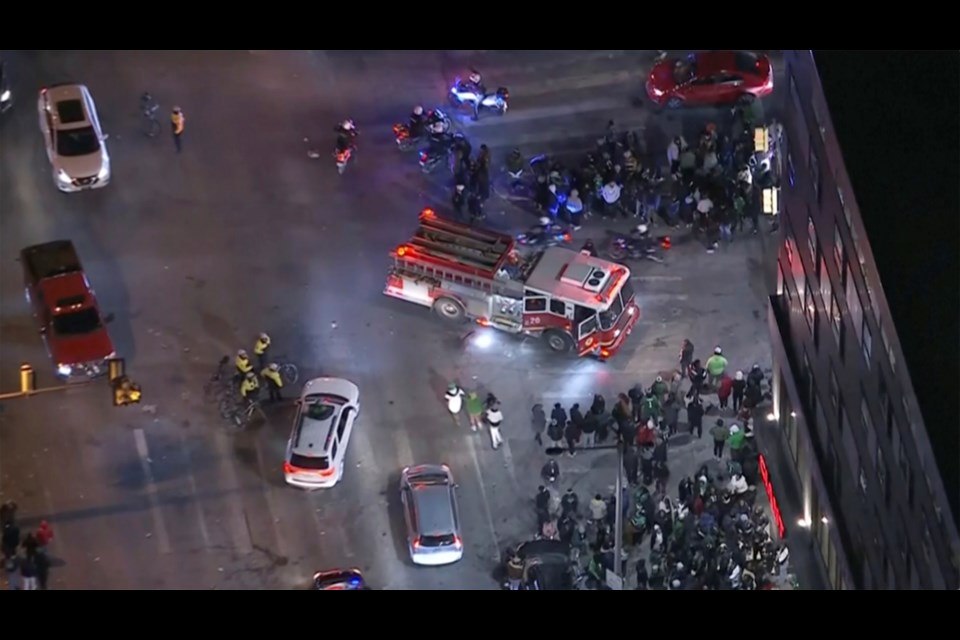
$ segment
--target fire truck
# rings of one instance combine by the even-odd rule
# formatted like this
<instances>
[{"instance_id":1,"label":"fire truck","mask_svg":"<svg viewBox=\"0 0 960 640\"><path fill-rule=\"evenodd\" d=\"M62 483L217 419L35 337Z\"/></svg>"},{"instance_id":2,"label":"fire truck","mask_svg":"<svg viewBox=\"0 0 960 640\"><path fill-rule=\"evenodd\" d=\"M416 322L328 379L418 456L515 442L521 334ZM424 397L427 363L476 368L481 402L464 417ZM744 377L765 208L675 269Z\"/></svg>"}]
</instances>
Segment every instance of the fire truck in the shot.
<instances>
[{"instance_id":1,"label":"fire truck","mask_svg":"<svg viewBox=\"0 0 960 640\"><path fill-rule=\"evenodd\" d=\"M511 333L542 337L552 351L607 359L618 351L638 320L639 312L631 282L631 273L628 267L562 247L552 247L537 253L523 253L510 235L474 227L439 217L431 209L424 209L419 216L419 227L411 239L391 252L392 264L383 294L430 308L445 321L456 323L470 320Z\"/></svg>"}]
</instances>

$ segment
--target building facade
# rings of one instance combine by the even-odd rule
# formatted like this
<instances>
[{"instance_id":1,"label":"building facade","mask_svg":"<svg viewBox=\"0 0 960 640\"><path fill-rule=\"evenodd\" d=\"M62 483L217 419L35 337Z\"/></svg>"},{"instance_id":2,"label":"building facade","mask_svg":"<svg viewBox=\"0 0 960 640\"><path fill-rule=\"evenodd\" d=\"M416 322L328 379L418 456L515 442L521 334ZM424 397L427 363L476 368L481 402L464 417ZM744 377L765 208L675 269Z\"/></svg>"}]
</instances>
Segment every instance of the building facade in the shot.
<instances>
[{"instance_id":1,"label":"building facade","mask_svg":"<svg viewBox=\"0 0 960 640\"><path fill-rule=\"evenodd\" d=\"M806 527L827 581L834 589L958 589L957 559L960 543L905 361L831 121L811 50L785 51L787 93L784 104L779 205L781 212L776 291L768 308L773 350L773 410L770 417L793 465L787 473L799 489L803 511L787 527Z\"/></svg>"}]
</instances>

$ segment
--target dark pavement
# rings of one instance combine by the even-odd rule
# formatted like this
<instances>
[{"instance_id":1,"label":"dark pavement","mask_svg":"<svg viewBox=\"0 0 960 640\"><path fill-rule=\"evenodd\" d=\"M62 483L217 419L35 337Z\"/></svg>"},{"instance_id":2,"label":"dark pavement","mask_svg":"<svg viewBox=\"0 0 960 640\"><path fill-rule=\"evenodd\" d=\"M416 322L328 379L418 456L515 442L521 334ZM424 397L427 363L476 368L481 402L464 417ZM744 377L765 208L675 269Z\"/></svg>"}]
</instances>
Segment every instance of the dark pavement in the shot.
<instances>
[{"instance_id":1,"label":"dark pavement","mask_svg":"<svg viewBox=\"0 0 960 640\"><path fill-rule=\"evenodd\" d=\"M583 402L596 391L610 396L673 365L683 337L691 338L701 354L721 343L735 368L769 362L765 317L767 236L744 239L711 256L698 245L677 243L666 264L632 264L643 316L623 352L609 363L556 359L535 342L497 334L495 347L482 353L462 343L468 328L445 328L427 310L382 296L390 249L408 238L420 208L447 202L442 176L423 177L413 156L398 155L389 129L417 103L443 105L451 77L476 64L489 86L508 85L512 109L504 116L460 121L467 134L491 147L497 160L516 143L529 152L587 150L611 117L624 128L643 131L650 150L662 155L670 135L682 129L695 132L712 114L706 109L659 115L633 104L653 52L497 52L461 55L456 52L86 52L13 53L15 108L0 125L0 390L16 389L18 363L32 361L44 386L53 383L47 359L24 300L17 252L25 245L66 237L75 241L105 313L116 314L110 330L131 374L144 388L144 406L114 410L104 381L66 392L4 403L0 419L0 496L17 500L27 525L47 517L55 528L53 588L286 588L304 586L315 569L347 565L363 568L375 589L489 588L499 549L528 533L532 498L542 457L532 443L527 417L533 402ZM251 345L260 330L272 334L275 350L299 365L302 380L320 374L346 377L360 385L363 409L350 444L343 482L332 490L308 493L284 486L281 466L292 410L274 408L264 426L233 437L203 398L202 388L220 356ZM71 196L55 192L37 128L34 96L42 85L66 80L85 82L96 100L113 160L113 183L106 189ZM413 568L406 558L397 495L399 469L414 462L446 462L458 476L466 555L461 564L439 569ZM506 448L493 453L486 438L453 427L442 400L443 388L452 380L498 394L504 404ZM176 103L187 115L183 154L176 155L169 135L148 139L139 133L138 95L148 89L158 98L164 115ZM334 123L353 116L362 132L359 151L342 177L330 159ZM517 229L531 222L512 205L493 199L487 207L492 225ZM606 232L594 221L576 235L601 240Z\"/></svg>"}]
</instances>

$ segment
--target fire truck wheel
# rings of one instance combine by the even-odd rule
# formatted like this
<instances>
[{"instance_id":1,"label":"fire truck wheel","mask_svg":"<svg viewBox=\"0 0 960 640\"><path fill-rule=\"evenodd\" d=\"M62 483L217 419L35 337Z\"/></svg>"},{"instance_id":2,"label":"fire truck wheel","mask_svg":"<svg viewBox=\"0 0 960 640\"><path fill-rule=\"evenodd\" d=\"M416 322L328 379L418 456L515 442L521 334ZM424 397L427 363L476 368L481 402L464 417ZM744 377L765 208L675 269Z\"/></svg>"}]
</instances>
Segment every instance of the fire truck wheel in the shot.
<instances>
[{"instance_id":1,"label":"fire truck wheel","mask_svg":"<svg viewBox=\"0 0 960 640\"><path fill-rule=\"evenodd\" d=\"M556 330L546 331L544 336L550 349L558 353L568 353L573 349L574 343L572 339L568 334Z\"/></svg>"},{"instance_id":2,"label":"fire truck wheel","mask_svg":"<svg viewBox=\"0 0 960 640\"><path fill-rule=\"evenodd\" d=\"M434 301L433 310L442 318L450 322L463 322L465 319L465 310L462 304L456 299L449 297L441 297Z\"/></svg>"}]
</instances>

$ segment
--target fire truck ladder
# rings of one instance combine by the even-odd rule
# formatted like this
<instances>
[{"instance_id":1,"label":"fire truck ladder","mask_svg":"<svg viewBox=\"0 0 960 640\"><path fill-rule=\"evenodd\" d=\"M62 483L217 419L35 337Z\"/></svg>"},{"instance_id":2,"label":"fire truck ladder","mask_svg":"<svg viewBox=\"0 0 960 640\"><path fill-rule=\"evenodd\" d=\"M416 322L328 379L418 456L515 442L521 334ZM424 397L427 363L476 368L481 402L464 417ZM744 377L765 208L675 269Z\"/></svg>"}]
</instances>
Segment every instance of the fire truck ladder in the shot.
<instances>
[{"instance_id":1,"label":"fire truck ladder","mask_svg":"<svg viewBox=\"0 0 960 640\"><path fill-rule=\"evenodd\" d=\"M419 254L442 265L446 264L461 271L493 280L514 247L514 241L511 236L491 231L475 228L471 226L437 217L432 211L427 210L420 214L420 226L408 244Z\"/></svg>"}]
</instances>

